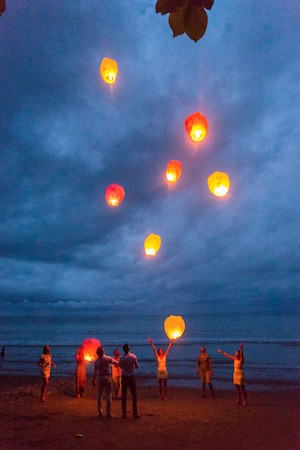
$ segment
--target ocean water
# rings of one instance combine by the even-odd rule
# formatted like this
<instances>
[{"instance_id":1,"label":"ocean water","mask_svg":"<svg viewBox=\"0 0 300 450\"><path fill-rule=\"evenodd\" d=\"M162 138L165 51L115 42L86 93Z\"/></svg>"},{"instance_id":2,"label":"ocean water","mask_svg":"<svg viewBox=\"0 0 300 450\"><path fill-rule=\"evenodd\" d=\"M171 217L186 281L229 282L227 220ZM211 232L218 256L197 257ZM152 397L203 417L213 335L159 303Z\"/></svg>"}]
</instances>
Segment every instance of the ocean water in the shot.
<instances>
[{"instance_id":1,"label":"ocean water","mask_svg":"<svg viewBox=\"0 0 300 450\"><path fill-rule=\"evenodd\" d=\"M232 387L233 363L217 352L217 347L233 355L243 341L245 358L244 370L248 389L283 389L293 386L300 389L300 356L299 315L237 315L231 314L223 315L204 314L184 317L186 328L184 335L173 344L168 357L167 364L169 375L169 385L199 386L200 382L196 374L197 357L201 346L205 346L212 359L214 375L213 380L215 388L225 388ZM40 370L37 364L45 343L51 346L52 359L57 365L57 369L52 371L52 376L66 377L74 375L76 365L75 356L78 345L87 337L99 338L106 354L112 355L115 348L122 352L122 346L126 341L130 344L132 352L137 355L140 367L137 374L140 383L156 383L156 375L157 365L152 348L148 342L150 336L157 347L162 346L165 350L169 342L163 328L165 316L119 316L104 314L83 312L75 315L64 313L54 316L44 317L36 316L0 317L0 344L6 347L5 357L0 363L0 374L39 375ZM93 363L87 363L87 373L93 375Z\"/></svg>"}]
</instances>

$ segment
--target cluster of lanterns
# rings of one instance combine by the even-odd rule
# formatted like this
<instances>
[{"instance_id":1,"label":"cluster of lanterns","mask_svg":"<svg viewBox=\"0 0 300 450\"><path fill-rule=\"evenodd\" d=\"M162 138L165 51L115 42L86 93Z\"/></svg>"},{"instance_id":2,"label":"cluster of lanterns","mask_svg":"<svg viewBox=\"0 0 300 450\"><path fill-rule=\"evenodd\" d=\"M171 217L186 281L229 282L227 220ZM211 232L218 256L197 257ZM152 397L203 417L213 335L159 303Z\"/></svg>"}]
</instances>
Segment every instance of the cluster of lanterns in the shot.
<instances>
[{"instance_id":1,"label":"cluster of lanterns","mask_svg":"<svg viewBox=\"0 0 300 450\"><path fill-rule=\"evenodd\" d=\"M206 118L199 112L195 112L185 119L185 128L187 133L194 142L200 142L205 139L208 129L208 123ZM209 176L207 180L208 187L211 193L218 197L222 197L226 196L229 190L230 184L229 176L225 173L221 172L215 172ZM116 60L104 57L100 66L100 72L101 76L106 83L111 84L115 83L118 71L118 66ZM125 194L125 189L120 185L116 183L107 186L105 193L105 198L108 205L116 208L124 200ZM166 178L169 183L176 183L180 177L182 172L182 162L175 160L170 160L166 169ZM154 256L160 248L161 244L161 237L155 234L150 234L144 241L145 254L149 256Z\"/></svg>"}]
</instances>

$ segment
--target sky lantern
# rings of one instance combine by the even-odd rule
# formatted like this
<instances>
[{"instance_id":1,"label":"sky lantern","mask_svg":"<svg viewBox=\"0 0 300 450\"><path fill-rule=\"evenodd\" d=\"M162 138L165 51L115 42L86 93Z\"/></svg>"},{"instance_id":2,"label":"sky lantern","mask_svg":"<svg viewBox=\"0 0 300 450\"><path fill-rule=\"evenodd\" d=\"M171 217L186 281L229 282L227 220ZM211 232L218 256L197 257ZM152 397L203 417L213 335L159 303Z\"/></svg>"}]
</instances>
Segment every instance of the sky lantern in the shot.
<instances>
[{"instance_id":1,"label":"sky lantern","mask_svg":"<svg viewBox=\"0 0 300 450\"><path fill-rule=\"evenodd\" d=\"M144 246L146 255L150 256L154 256L158 251L160 249L161 243L161 239L159 235L154 234L150 234L145 240L144 242Z\"/></svg>"},{"instance_id":2,"label":"sky lantern","mask_svg":"<svg viewBox=\"0 0 300 450\"><path fill-rule=\"evenodd\" d=\"M116 78L118 70L118 66L116 61L112 59L104 57L101 63L100 68L100 72L101 76L106 83L111 84L115 83Z\"/></svg>"},{"instance_id":3,"label":"sky lantern","mask_svg":"<svg viewBox=\"0 0 300 450\"><path fill-rule=\"evenodd\" d=\"M182 170L182 163L179 161L173 160L169 161L169 162L167 166L166 173L166 177L169 182L174 183L178 180L181 174Z\"/></svg>"},{"instance_id":4,"label":"sky lantern","mask_svg":"<svg viewBox=\"0 0 300 450\"><path fill-rule=\"evenodd\" d=\"M94 338L86 338L82 343L82 347L84 355L84 360L88 362L93 361L97 358L97 353L96 355L97 348L101 346L101 342L98 339Z\"/></svg>"},{"instance_id":5,"label":"sky lantern","mask_svg":"<svg viewBox=\"0 0 300 450\"><path fill-rule=\"evenodd\" d=\"M230 186L230 182L229 177L226 173L220 172L215 172L209 176L207 180L208 185L209 189L212 193L218 197L222 197L226 195L228 192Z\"/></svg>"},{"instance_id":6,"label":"sky lantern","mask_svg":"<svg viewBox=\"0 0 300 450\"><path fill-rule=\"evenodd\" d=\"M113 206L118 206L123 200L125 196L125 192L124 188L120 185L116 183L115 183L108 186L107 187L105 193L105 198L108 205Z\"/></svg>"},{"instance_id":7,"label":"sky lantern","mask_svg":"<svg viewBox=\"0 0 300 450\"><path fill-rule=\"evenodd\" d=\"M169 339L176 339L182 336L184 332L185 328L185 323L182 317L178 316L170 315L164 322L164 329Z\"/></svg>"},{"instance_id":8,"label":"sky lantern","mask_svg":"<svg viewBox=\"0 0 300 450\"><path fill-rule=\"evenodd\" d=\"M205 117L198 112L193 113L193 114L186 118L185 123L185 127L188 134L191 138L194 141L198 142L202 141L205 137L207 133L208 127L208 123Z\"/></svg>"}]
</instances>

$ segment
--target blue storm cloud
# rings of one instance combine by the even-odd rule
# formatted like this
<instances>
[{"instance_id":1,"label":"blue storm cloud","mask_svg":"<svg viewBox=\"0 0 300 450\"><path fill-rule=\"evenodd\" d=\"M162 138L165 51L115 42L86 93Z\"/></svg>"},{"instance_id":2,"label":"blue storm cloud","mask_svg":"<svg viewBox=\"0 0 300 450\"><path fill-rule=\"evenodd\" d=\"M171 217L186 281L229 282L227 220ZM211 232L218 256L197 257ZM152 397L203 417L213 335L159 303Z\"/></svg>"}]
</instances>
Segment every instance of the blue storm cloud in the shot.
<instances>
[{"instance_id":1,"label":"blue storm cloud","mask_svg":"<svg viewBox=\"0 0 300 450\"><path fill-rule=\"evenodd\" d=\"M207 33L196 45L185 36L173 39L166 17L155 14L154 3L148 1L54 2L33 1L8 3L0 22L1 49L0 136L1 157L0 176L1 208L0 238L1 258L0 296L2 308L33 305L83 305L117 309L121 305L143 311L152 308L173 308L180 304L188 313L205 308L226 309L295 308L299 297L299 120L299 41L298 37L299 17L292 6L278 1L263 3L259 8L251 1L224 3L216 1L210 14ZM200 144L191 143L184 129L184 118L198 110L207 117L209 128L207 138ZM229 196L223 199L213 198L207 187L207 177L216 170L228 172L231 182ZM104 84L99 75L99 65L104 55L118 60L119 72L116 84L112 87ZM104 201L105 187L114 181L122 184L126 191L125 200L118 209L110 209ZM182 175L176 186L168 186L163 175L169 159L180 159L184 165ZM161 234L162 246L155 260L146 259L143 249L144 238L151 232Z\"/></svg>"}]
</instances>

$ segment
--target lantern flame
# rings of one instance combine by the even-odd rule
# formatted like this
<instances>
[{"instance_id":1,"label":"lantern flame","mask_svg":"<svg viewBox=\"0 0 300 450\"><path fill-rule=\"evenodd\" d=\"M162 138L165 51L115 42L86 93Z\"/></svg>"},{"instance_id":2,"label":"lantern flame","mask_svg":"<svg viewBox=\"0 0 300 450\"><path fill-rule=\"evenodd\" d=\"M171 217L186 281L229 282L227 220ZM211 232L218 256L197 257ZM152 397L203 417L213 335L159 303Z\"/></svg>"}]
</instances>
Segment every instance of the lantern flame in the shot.
<instances>
[{"instance_id":1,"label":"lantern flame","mask_svg":"<svg viewBox=\"0 0 300 450\"><path fill-rule=\"evenodd\" d=\"M145 250L145 253L148 255L154 256L156 253L155 249L153 248L149 248Z\"/></svg>"},{"instance_id":2,"label":"lantern flame","mask_svg":"<svg viewBox=\"0 0 300 450\"><path fill-rule=\"evenodd\" d=\"M168 181L172 182L176 180L176 176L175 175L171 173L167 173L167 174L166 176Z\"/></svg>"},{"instance_id":3,"label":"lantern flame","mask_svg":"<svg viewBox=\"0 0 300 450\"><path fill-rule=\"evenodd\" d=\"M172 336L173 339L176 339L181 336L181 333L178 331L173 331Z\"/></svg>"},{"instance_id":4,"label":"lantern flame","mask_svg":"<svg viewBox=\"0 0 300 450\"><path fill-rule=\"evenodd\" d=\"M89 362L93 360L91 359L90 355L85 355L84 359L86 360L84 361L89 361Z\"/></svg>"},{"instance_id":5,"label":"lantern flame","mask_svg":"<svg viewBox=\"0 0 300 450\"><path fill-rule=\"evenodd\" d=\"M190 135L193 141L199 142L203 140L206 134L206 132L205 128L198 124L197 125L193 125L192 128Z\"/></svg>"}]
</instances>

